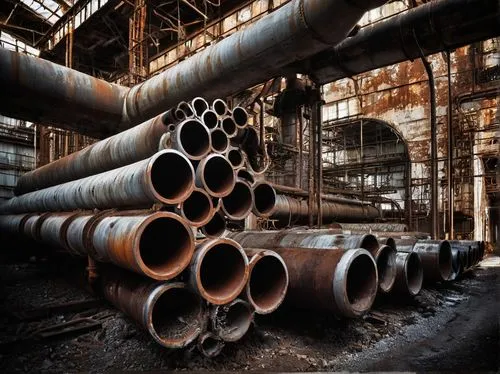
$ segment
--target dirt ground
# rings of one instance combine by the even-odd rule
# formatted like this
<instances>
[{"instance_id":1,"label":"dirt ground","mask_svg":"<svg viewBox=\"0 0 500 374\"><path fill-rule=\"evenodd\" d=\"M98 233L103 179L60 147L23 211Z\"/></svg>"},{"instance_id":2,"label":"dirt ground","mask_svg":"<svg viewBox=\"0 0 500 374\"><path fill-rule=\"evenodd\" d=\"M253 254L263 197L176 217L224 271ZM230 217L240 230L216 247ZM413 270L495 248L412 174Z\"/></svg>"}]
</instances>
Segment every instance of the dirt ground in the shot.
<instances>
[{"instance_id":1,"label":"dirt ground","mask_svg":"<svg viewBox=\"0 0 500 374\"><path fill-rule=\"evenodd\" d=\"M499 296L500 258L489 258L479 267L459 281L426 289L415 300L378 299L373 311L363 319L338 321L330 314L284 308L269 316L257 316L254 324L248 334L239 342L226 345L221 355L214 359L203 358L194 347L179 351L169 351L162 348L125 316L78 286L65 272L68 265L33 257L28 261L19 259L3 261L0 267L1 284L0 295L0 371L5 372L59 372L145 370L230 371L256 370L261 371L408 371L498 372L500 347L499 330ZM74 321L81 318L95 325L92 331L85 330L63 337L46 337L38 340L26 339L35 331L63 322ZM86 307L71 311L57 310L39 316L26 314L27 310L39 308L44 305L82 300L90 301Z\"/></svg>"}]
</instances>

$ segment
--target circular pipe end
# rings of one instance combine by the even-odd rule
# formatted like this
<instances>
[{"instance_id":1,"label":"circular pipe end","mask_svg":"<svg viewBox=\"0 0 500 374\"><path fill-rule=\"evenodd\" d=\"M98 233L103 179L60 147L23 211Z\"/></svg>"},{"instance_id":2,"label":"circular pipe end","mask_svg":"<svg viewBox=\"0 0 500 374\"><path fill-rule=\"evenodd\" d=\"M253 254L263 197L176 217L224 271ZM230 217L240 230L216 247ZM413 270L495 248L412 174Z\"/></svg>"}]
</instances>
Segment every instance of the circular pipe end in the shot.
<instances>
[{"instance_id":1,"label":"circular pipe end","mask_svg":"<svg viewBox=\"0 0 500 374\"><path fill-rule=\"evenodd\" d=\"M286 297L289 281L288 269L282 258L274 251L265 250L254 255L249 262L249 280L246 286L246 296L249 302L258 314L268 314L274 312L282 303Z\"/></svg>"},{"instance_id":2,"label":"circular pipe end","mask_svg":"<svg viewBox=\"0 0 500 374\"><path fill-rule=\"evenodd\" d=\"M274 209L276 204L277 196L275 189L268 183L264 182L258 182L253 186L254 198L254 203L253 210L254 214L260 217L269 217L272 213Z\"/></svg>"},{"instance_id":3,"label":"circular pipe end","mask_svg":"<svg viewBox=\"0 0 500 374\"><path fill-rule=\"evenodd\" d=\"M224 341L216 335L211 332L206 332L199 336L198 343L198 349L205 357L210 358L214 358L220 354L225 345Z\"/></svg>"},{"instance_id":4,"label":"circular pipe end","mask_svg":"<svg viewBox=\"0 0 500 374\"><path fill-rule=\"evenodd\" d=\"M148 331L155 341L164 347L169 348L181 348L186 346L195 340L199 335L202 329L203 303L202 299L187 288L184 283L162 283L157 286L149 296L146 302L144 316Z\"/></svg>"},{"instance_id":5,"label":"circular pipe end","mask_svg":"<svg viewBox=\"0 0 500 374\"><path fill-rule=\"evenodd\" d=\"M418 254L414 252L410 252L406 254L406 258L404 266L405 279L408 292L412 297L418 295L422 287L423 281L423 268Z\"/></svg>"},{"instance_id":6,"label":"circular pipe end","mask_svg":"<svg viewBox=\"0 0 500 374\"><path fill-rule=\"evenodd\" d=\"M248 119L248 115L247 111L243 108L239 106L238 106L234 108L232 112L232 116L237 127L239 128L243 128L247 125Z\"/></svg>"},{"instance_id":7,"label":"circular pipe end","mask_svg":"<svg viewBox=\"0 0 500 374\"><path fill-rule=\"evenodd\" d=\"M204 124L208 129L212 130L216 128L218 124L218 117L216 112L212 110L207 110L202 114L201 119Z\"/></svg>"},{"instance_id":8,"label":"circular pipe end","mask_svg":"<svg viewBox=\"0 0 500 374\"><path fill-rule=\"evenodd\" d=\"M147 276L159 280L169 280L180 274L189 264L193 255L195 246L194 236L191 228L180 217L173 213L167 212L158 212L148 217L141 225L138 229L134 246L134 255L141 271Z\"/></svg>"},{"instance_id":9,"label":"circular pipe end","mask_svg":"<svg viewBox=\"0 0 500 374\"><path fill-rule=\"evenodd\" d=\"M246 218L251 211L254 204L254 197L252 189L247 181L237 180L230 194L222 198L222 210L229 219L234 220L242 220Z\"/></svg>"},{"instance_id":10,"label":"circular pipe end","mask_svg":"<svg viewBox=\"0 0 500 374\"><path fill-rule=\"evenodd\" d=\"M201 122L195 119L189 119L176 126L176 147L191 160L200 160L210 153L211 149L211 138L209 129Z\"/></svg>"},{"instance_id":11,"label":"circular pipe end","mask_svg":"<svg viewBox=\"0 0 500 374\"><path fill-rule=\"evenodd\" d=\"M235 173L230 163L224 156L216 154L211 154L200 162L197 169L197 185L203 188L212 196L221 198L230 194L234 187L236 182Z\"/></svg>"},{"instance_id":12,"label":"circular pipe end","mask_svg":"<svg viewBox=\"0 0 500 374\"><path fill-rule=\"evenodd\" d=\"M191 101L191 105L197 117L201 117L204 112L209 109L209 105L206 100L201 97L196 97Z\"/></svg>"},{"instance_id":13,"label":"circular pipe end","mask_svg":"<svg viewBox=\"0 0 500 374\"><path fill-rule=\"evenodd\" d=\"M192 192L194 188L194 170L188 158L178 151L169 149L158 152L155 156L150 159L147 173L152 192L157 201L167 205L175 205L185 200Z\"/></svg>"},{"instance_id":14,"label":"circular pipe end","mask_svg":"<svg viewBox=\"0 0 500 374\"><path fill-rule=\"evenodd\" d=\"M439 246L438 263L440 276L443 281L449 280L451 276L453 271L452 266L452 255L451 246L449 242L445 240L441 242Z\"/></svg>"},{"instance_id":15,"label":"circular pipe end","mask_svg":"<svg viewBox=\"0 0 500 374\"><path fill-rule=\"evenodd\" d=\"M387 245L384 245L379 248L375 257L377 265L378 276L379 280L379 288L382 293L389 293L392 289L394 285L396 277L396 268L395 264L396 260L396 251L391 247Z\"/></svg>"},{"instance_id":16,"label":"circular pipe end","mask_svg":"<svg viewBox=\"0 0 500 374\"><path fill-rule=\"evenodd\" d=\"M182 217L188 221L191 226L195 227L199 227L207 224L211 219L214 213L214 209L212 199L207 192L199 188L195 188L189 197L185 201L181 203L180 209Z\"/></svg>"},{"instance_id":17,"label":"circular pipe end","mask_svg":"<svg viewBox=\"0 0 500 374\"><path fill-rule=\"evenodd\" d=\"M226 222L224 218L221 214L217 212L206 225L203 226L201 230L204 235L209 238L217 238L221 236L225 232L226 228Z\"/></svg>"},{"instance_id":18,"label":"circular pipe end","mask_svg":"<svg viewBox=\"0 0 500 374\"><path fill-rule=\"evenodd\" d=\"M218 153L225 153L229 147L229 140L227 136L223 130L217 128L211 131L211 141L212 151Z\"/></svg>"},{"instance_id":19,"label":"circular pipe end","mask_svg":"<svg viewBox=\"0 0 500 374\"><path fill-rule=\"evenodd\" d=\"M377 266L371 254L366 249L351 249L346 251L337 265L335 271L333 285L333 291L337 308L341 315L352 318L361 316L369 311L376 297L378 286L378 281Z\"/></svg>"},{"instance_id":20,"label":"circular pipe end","mask_svg":"<svg viewBox=\"0 0 500 374\"><path fill-rule=\"evenodd\" d=\"M220 306L216 306L213 310L211 318L212 322L212 328L223 341L228 342L235 342L241 339L246 333L250 327L253 320L253 311L250 304L240 299L237 299L226 305Z\"/></svg>"},{"instance_id":21,"label":"circular pipe end","mask_svg":"<svg viewBox=\"0 0 500 374\"><path fill-rule=\"evenodd\" d=\"M248 260L241 246L232 240L228 239L207 240L198 247L192 266L195 266L191 275L195 277L194 282L199 293L204 299L213 304L218 305L227 304L236 298L243 290L248 279Z\"/></svg>"}]
</instances>

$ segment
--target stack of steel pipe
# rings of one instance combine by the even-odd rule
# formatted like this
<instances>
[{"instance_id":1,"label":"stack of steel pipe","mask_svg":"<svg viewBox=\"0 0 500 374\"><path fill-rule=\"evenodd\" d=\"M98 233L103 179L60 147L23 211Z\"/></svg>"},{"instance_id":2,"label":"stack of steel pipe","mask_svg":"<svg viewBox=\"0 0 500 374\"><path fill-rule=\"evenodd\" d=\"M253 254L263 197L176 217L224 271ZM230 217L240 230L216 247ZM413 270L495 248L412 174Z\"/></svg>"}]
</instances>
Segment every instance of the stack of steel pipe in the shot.
<instances>
[{"instance_id":1,"label":"stack of steel pipe","mask_svg":"<svg viewBox=\"0 0 500 374\"><path fill-rule=\"evenodd\" d=\"M146 328L155 341L168 348L182 347L196 340L203 353L211 357L220 350L225 342L232 342L241 338L251 324L254 312L265 314L276 310L283 300L288 286L288 274L285 264L279 255L271 251L247 255L238 243L222 237L228 220L243 220L252 212L266 218L275 201L275 190L261 177L266 165L260 161L258 133L247 125L248 113L241 107L230 108L219 98L211 104L198 97L189 102L181 102L174 108L133 128L98 142L82 150L26 174L19 179L15 197L0 205L0 233L19 234L75 256L89 257L97 262L111 265L99 267L103 271L101 292L109 301ZM187 328L181 329L175 321L177 317L186 320ZM121 272L110 270L114 266L127 270Z\"/></svg>"}]
</instances>

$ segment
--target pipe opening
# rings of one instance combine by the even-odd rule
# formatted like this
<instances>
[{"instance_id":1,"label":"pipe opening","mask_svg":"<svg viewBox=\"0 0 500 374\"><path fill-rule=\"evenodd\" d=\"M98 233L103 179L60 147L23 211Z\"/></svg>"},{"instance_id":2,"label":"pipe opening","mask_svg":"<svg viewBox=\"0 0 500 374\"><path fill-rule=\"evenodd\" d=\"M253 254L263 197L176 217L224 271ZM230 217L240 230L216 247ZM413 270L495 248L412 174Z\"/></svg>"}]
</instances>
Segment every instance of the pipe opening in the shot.
<instances>
[{"instance_id":1,"label":"pipe opening","mask_svg":"<svg viewBox=\"0 0 500 374\"><path fill-rule=\"evenodd\" d=\"M200 122L196 120L190 120L192 121L185 122L179 130L179 140L183 149L188 156L197 159L201 158L210 152L210 134L207 128Z\"/></svg>"},{"instance_id":2,"label":"pipe opening","mask_svg":"<svg viewBox=\"0 0 500 374\"><path fill-rule=\"evenodd\" d=\"M196 115L199 117L201 117L204 112L209 109L208 103L202 98L200 97L198 97L192 100L192 106L194 110Z\"/></svg>"},{"instance_id":3,"label":"pipe opening","mask_svg":"<svg viewBox=\"0 0 500 374\"><path fill-rule=\"evenodd\" d=\"M226 222L224 218L218 213L216 213L208 223L204 226L203 227L202 232L207 236L213 238L218 237L222 235L226 229Z\"/></svg>"},{"instance_id":4,"label":"pipe opening","mask_svg":"<svg viewBox=\"0 0 500 374\"><path fill-rule=\"evenodd\" d=\"M159 277L169 279L179 273L189 264L194 248L194 243L191 233L187 227L178 220L170 217L160 217L148 223L142 232L139 244L139 249L140 257L145 266ZM167 238L168 242L164 243Z\"/></svg>"},{"instance_id":5,"label":"pipe opening","mask_svg":"<svg viewBox=\"0 0 500 374\"><path fill-rule=\"evenodd\" d=\"M423 280L423 270L421 262L418 254L414 252L409 252L406 267L406 280L409 292L413 296L417 295L420 291L422 286Z\"/></svg>"},{"instance_id":6,"label":"pipe opening","mask_svg":"<svg viewBox=\"0 0 500 374\"><path fill-rule=\"evenodd\" d=\"M217 115L214 111L210 110L208 110L203 113L202 117L202 122L211 130L216 128L218 124L218 119Z\"/></svg>"},{"instance_id":7,"label":"pipe opening","mask_svg":"<svg viewBox=\"0 0 500 374\"><path fill-rule=\"evenodd\" d=\"M186 118L192 117L194 114L193 110L189 104L185 102L180 102L178 105L178 109L182 110L185 114Z\"/></svg>"},{"instance_id":8,"label":"pipe opening","mask_svg":"<svg viewBox=\"0 0 500 374\"><path fill-rule=\"evenodd\" d=\"M357 311L365 311L369 309L373 302L373 297L376 293L377 289L377 278L375 268L373 265L372 259L367 255L359 255L353 259L347 272L346 289L346 293L350 306Z\"/></svg>"},{"instance_id":9,"label":"pipe opening","mask_svg":"<svg viewBox=\"0 0 500 374\"><path fill-rule=\"evenodd\" d=\"M208 192L212 195L218 197L227 196L233 188L235 184L235 175L233 169L228 161L224 157L220 156L221 157L213 157L207 160L204 167L203 174L204 183Z\"/></svg>"},{"instance_id":10,"label":"pipe opening","mask_svg":"<svg viewBox=\"0 0 500 374\"><path fill-rule=\"evenodd\" d=\"M230 149L227 155L227 157L230 163L233 167L233 168L237 168L241 166L242 165L244 161L243 156L240 150L236 148Z\"/></svg>"},{"instance_id":11,"label":"pipe opening","mask_svg":"<svg viewBox=\"0 0 500 374\"><path fill-rule=\"evenodd\" d=\"M248 115L245 109L242 109L244 108L238 106L233 109L233 118L235 122L238 127L244 127L247 123L248 119Z\"/></svg>"},{"instance_id":12,"label":"pipe opening","mask_svg":"<svg viewBox=\"0 0 500 374\"><path fill-rule=\"evenodd\" d=\"M238 220L239 219L244 219L248 215L252 208L253 202L253 196L252 191L249 185L245 182L237 181L233 189L230 194L222 198L222 204L224 211L230 219Z\"/></svg>"},{"instance_id":13,"label":"pipe opening","mask_svg":"<svg viewBox=\"0 0 500 374\"><path fill-rule=\"evenodd\" d=\"M380 248L376 261L379 280L379 285L380 289L384 292L389 292L392 288L394 284L396 276L396 268L395 264L396 256L396 252L389 246L385 245Z\"/></svg>"},{"instance_id":14,"label":"pipe opening","mask_svg":"<svg viewBox=\"0 0 500 374\"><path fill-rule=\"evenodd\" d=\"M237 173L237 177L241 179L246 181L252 185L255 181L254 177L248 170L244 169L240 169ZM254 191L255 193L255 190Z\"/></svg>"},{"instance_id":15,"label":"pipe opening","mask_svg":"<svg viewBox=\"0 0 500 374\"><path fill-rule=\"evenodd\" d=\"M211 298L215 300L224 300L238 294L244 286L246 279L245 273L246 271L246 264L243 255L237 247L227 243L218 243L209 249L204 256L200 268L200 278L201 284L206 294Z\"/></svg>"},{"instance_id":16,"label":"pipe opening","mask_svg":"<svg viewBox=\"0 0 500 374\"><path fill-rule=\"evenodd\" d=\"M182 121L186 119L187 117L186 113L181 109L177 108L174 112L174 114L175 118L179 121Z\"/></svg>"},{"instance_id":17,"label":"pipe opening","mask_svg":"<svg viewBox=\"0 0 500 374\"><path fill-rule=\"evenodd\" d=\"M397 251L397 246L396 242L394 238L389 237L389 238L386 239L385 244L386 245L394 249L394 251Z\"/></svg>"},{"instance_id":18,"label":"pipe opening","mask_svg":"<svg viewBox=\"0 0 500 374\"><path fill-rule=\"evenodd\" d=\"M220 116L224 115L227 113L227 109L228 109L226 104L224 101L220 99L215 99L212 105L212 109Z\"/></svg>"},{"instance_id":19,"label":"pipe opening","mask_svg":"<svg viewBox=\"0 0 500 374\"><path fill-rule=\"evenodd\" d=\"M229 146L229 141L225 132L220 129L216 129L211 132L211 139L212 147L215 152L222 153L226 151Z\"/></svg>"},{"instance_id":20,"label":"pipe opening","mask_svg":"<svg viewBox=\"0 0 500 374\"><path fill-rule=\"evenodd\" d=\"M154 161L151 167L151 180L154 190L169 203L178 203L187 197L194 185L194 173L192 167L187 159L183 156L174 152L166 152L159 155Z\"/></svg>"},{"instance_id":21,"label":"pipe opening","mask_svg":"<svg viewBox=\"0 0 500 374\"><path fill-rule=\"evenodd\" d=\"M204 191L198 190L194 190L191 194L182 204L182 212L184 217L191 223L198 226L204 224L208 220L212 213L212 208L213 208L211 199Z\"/></svg>"},{"instance_id":22,"label":"pipe opening","mask_svg":"<svg viewBox=\"0 0 500 374\"><path fill-rule=\"evenodd\" d=\"M469 247L468 251L467 249L468 261L468 266L469 268L473 266L474 264L473 252L472 248Z\"/></svg>"},{"instance_id":23,"label":"pipe opening","mask_svg":"<svg viewBox=\"0 0 500 374\"><path fill-rule=\"evenodd\" d=\"M263 216L271 214L271 213L274 208L276 204L276 192L272 186L266 183L262 183L257 185L254 189L255 208L258 214Z\"/></svg>"},{"instance_id":24,"label":"pipe opening","mask_svg":"<svg viewBox=\"0 0 500 374\"><path fill-rule=\"evenodd\" d=\"M287 270L282 262L277 258L273 256L264 256L254 265L250 274L249 285L248 287L252 304L253 304L259 313L268 313L274 311L282 302L286 294L288 282Z\"/></svg>"},{"instance_id":25,"label":"pipe opening","mask_svg":"<svg viewBox=\"0 0 500 374\"><path fill-rule=\"evenodd\" d=\"M218 308L214 321L215 329L220 337L225 341L234 342L242 338L248 330L251 324L253 317L253 313L248 303L238 299L229 305Z\"/></svg>"},{"instance_id":26,"label":"pipe opening","mask_svg":"<svg viewBox=\"0 0 500 374\"><path fill-rule=\"evenodd\" d=\"M199 349L203 355L209 358L213 358L220 354L224 346L224 342L220 338L215 335L211 333L205 333L200 339L199 345Z\"/></svg>"},{"instance_id":27,"label":"pipe opening","mask_svg":"<svg viewBox=\"0 0 500 374\"><path fill-rule=\"evenodd\" d=\"M184 346L196 338L200 330L200 316L202 312L202 304L198 296L184 288L168 288L158 298L153 306L151 318L152 322L152 327L164 345L168 347L180 347Z\"/></svg>"},{"instance_id":28,"label":"pipe opening","mask_svg":"<svg viewBox=\"0 0 500 374\"><path fill-rule=\"evenodd\" d=\"M451 277L452 271L452 256L451 247L448 242L443 242L440 244L439 255L439 270L442 280L447 280Z\"/></svg>"},{"instance_id":29,"label":"pipe opening","mask_svg":"<svg viewBox=\"0 0 500 374\"><path fill-rule=\"evenodd\" d=\"M175 131L176 125L172 124L169 124L167 128L168 131L171 132Z\"/></svg>"},{"instance_id":30,"label":"pipe opening","mask_svg":"<svg viewBox=\"0 0 500 374\"><path fill-rule=\"evenodd\" d=\"M379 248L379 243L377 239L374 235L370 234L365 234L367 235L363 235L362 240L360 246L360 248L366 249L368 251L373 254L376 253Z\"/></svg>"},{"instance_id":31,"label":"pipe opening","mask_svg":"<svg viewBox=\"0 0 500 374\"><path fill-rule=\"evenodd\" d=\"M237 129L237 127L235 122L231 117L227 117L222 120L222 128L227 135L228 137L232 137L236 135Z\"/></svg>"}]
</instances>

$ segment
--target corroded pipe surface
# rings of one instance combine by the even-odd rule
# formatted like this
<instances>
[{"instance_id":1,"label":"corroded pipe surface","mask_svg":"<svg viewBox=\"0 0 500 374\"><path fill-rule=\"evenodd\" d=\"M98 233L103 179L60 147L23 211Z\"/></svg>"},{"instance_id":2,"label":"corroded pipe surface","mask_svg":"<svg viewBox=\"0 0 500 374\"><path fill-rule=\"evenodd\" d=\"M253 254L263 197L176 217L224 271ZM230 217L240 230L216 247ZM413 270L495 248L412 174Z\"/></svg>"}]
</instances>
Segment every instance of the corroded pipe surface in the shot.
<instances>
[{"instance_id":1,"label":"corroded pipe surface","mask_svg":"<svg viewBox=\"0 0 500 374\"><path fill-rule=\"evenodd\" d=\"M463 253L467 253L468 260L465 268L470 268L476 264L482 259L484 252L484 242L467 240L453 240L449 242L451 246L452 250L455 249Z\"/></svg>"},{"instance_id":2,"label":"corroded pipe surface","mask_svg":"<svg viewBox=\"0 0 500 374\"><path fill-rule=\"evenodd\" d=\"M281 257L276 252L268 250L249 249L245 251L249 258L249 279L246 285L244 293L246 299L252 306L257 314L268 314L273 312L281 305L285 298L287 292L289 281L288 271L285 263Z\"/></svg>"},{"instance_id":3,"label":"corroded pipe surface","mask_svg":"<svg viewBox=\"0 0 500 374\"><path fill-rule=\"evenodd\" d=\"M340 229L344 230L361 231L373 233L376 232L407 232L409 227L405 224L387 223L335 223Z\"/></svg>"},{"instance_id":4,"label":"corroded pipe surface","mask_svg":"<svg viewBox=\"0 0 500 374\"><path fill-rule=\"evenodd\" d=\"M205 190L199 188L195 188L189 197L181 203L179 211L181 216L188 221L191 226L198 227L206 225L211 220L215 213L212 199Z\"/></svg>"},{"instance_id":5,"label":"corroded pipe surface","mask_svg":"<svg viewBox=\"0 0 500 374\"><path fill-rule=\"evenodd\" d=\"M169 113L167 112L128 130L93 144L83 149L34 170L26 173L19 178L14 193L19 195L90 176L125 166L150 157L160 150L160 139L167 130L168 119Z\"/></svg>"},{"instance_id":6,"label":"corroded pipe surface","mask_svg":"<svg viewBox=\"0 0 500 374\"><path fill-rule=\"evenodd\" d=\"M224 156L216 154L211 154L200 161L196 169L196 186L204 189L212 196L221 198L230 194L234 187L236 180L235 173L231 165Z\"/></svg>"},{"instance_id":7,"label":"corroded pipe surface","mask_svg":"<svg viewBox=\"0 0 500 374\"><path fill-rule=\"evenodd\" d=\"M252 186L254 195L254 204L252 210L255 215L261 217L269 217L276 203L276 199L277 197L276 192L272 186L268 183L264 182L257 182Z\"/></svg>"},{"instance_id":8,"label":"corroded pipe surface","mask_svg":"<svg viewBox=\"0 0 500 374\"><path fill-rule=\"evenodd\" d=\"M214 333L207 331L199 336L197 346L198 350L207 358L212 358L218 356L222 351L225 345L224 341Z\"/></svg>"},{"instance_id":9,"label":"corroded pipe surface","mask_svg":"<svg viewBox=\"0 0 500 374\"><path fill-rule=\"evenodd\" d=\"M226 156L229 161L233 167L234 169L238 169L244 166L245 159L244 158L242 151L237 147L230 147L226 153Z\"/></svg>"},{"instance_id":10,"label":"corroded pipe surface","mask_svg":"<svg viewBox=\"0 0 500 374\"><path fill-rule=\"evenodd\" d=\"M202 233L207 237L214 239L220 237L226 230L226 222L223 216L218 212L216 212L209 222L201 228Z\"/></svg>"},{"instance_id":11,"label":"corroded pipe surface","mask_svg":"<svg viewBox=\"0 0 500 374\"><path fill-rule=\"evenodd\" d=\"M221 206L222 210L227 217L232 220L241 220L245 219L252 210L254 203L254 198L253 191L249 183L245 181L241 180L236 180L235 184L232 190L229 195L222 197L222 204Z\"/></svg>"},{"instance_id":12,"label":"corroded pipe surface","mask_svg":"<svg viewBox=\"0 0 500 374\"><path fill-rule=\"evenodd\" d=\"M186 157L176 150L163 150L150 158L136 163L96 175L29 193L9 200L0 206L0 212L7 213L46 211L69 211L79 209L103 209L121 207L145 207L150 206L154 203L170 204L177 204L189 196L194 187L194 173L192 165Z\"/></svg>"},{"instance_id":13,"label":"corroded pipe surface","mask_svg":"<svg viewBox=\"0 0 500 374\"><path fill-rule=\"evenodd\" d=\"M243 250L240 245L232 240L226 239L209 239L196 246L195 252L190 267L190 285L197 293L210 303L217 305L221 305L229 303L237 297L244 288L248 278L248 260Z\"/></svg>"},{"instance_id":14,"label":"corroded pipe surface","mask_svg":"<svg viewBox=\"0 0 500 374\"><path fill-rule=\"evenodd\" d=\"M195 340L201 332L204 324L204 308L202 299L197 295L188 289L184 283L177 282L173 283L157 282L123 272L118 276L113 272L103 272L102 277L102 288L105 298L120 310L132 318L150 334L157 343L166 348L183 348Z\"/></svg>"},{"instance_id":15,"label":"corroded pipe surface","mask_svg":"<svg viewBox=\"0 0 500 374\"><path fill-rule=\"evenodd\" d=\"M375 252L371 252L375 259L377 266L379 281L379 288L381 292L385 293L389 293L392 289L394 285L396 277L396 255L397 253L395 249L387 245L381 245Z\"/></svg>"},{"instance_id":16,"label":"corroded pipe surface","mask_svg":"<svg viewBox=\"0 0 500 374\"><path fill-rule=\"evenodd\" d=\"M464 271L464 265L462 261L463 257L461 252L457 249L452 247L452 275L450 276L450 280L454 280L458 278Z\"/></svg>"},{"instance_id":17,"label":"corroded pipe surface","mask_svg":"<svg viewBox=\"0 0 500 374\"><path fill-rule=\"evenodd\" d=\"M392 292L403 295L416 296L421 290L423 282L423 268L418 254L414 252L398 252L396 256L396 280Z\"/></svg>"},{"instance_id":18,"label":"corroded pipe surface","mask_svg":"<svg viewBox=\"0 0 500 374\"><path fill-rule=\"evenodd\" d=\"M2 235L18 235L22 233L22 225L27 218L29 218L29 214L20 214L16 215L0 215L0 232Z\"/></svg>"},{"instance_id":19,"label":"corroded pipe surface","mask_svg":"<svg viewBox=\"0 0 500 374\"><path fill-rule=\"evenodd\" d=\"M363 249L351 249L347 251L339 249L276 248L275 250L285 261L289 274L289 284L286 302L300 308L311 309L322 309L329 310L339 316L348 317L358 317L369 311L376 297L378 285L378 280L376 264L370 253Z\"/></svg>"},{"instance_id":20,"label":"corroded pipe surface","mask_svg":"<svg viewBox=\"0 0 500 374\"><path fill-rule=\"evenodd\" d=\"M236 299L225 305L221 305L213 306L210 313L210 319L212 331L224 341L227 342L235 342L241 339L247 332L253 320L253 310L250 304L240 299Z\"/></svg>"},{"instance_id":21,"label":"corroded pipe surface","mask_svg":"<svg viewBox=\"0 0 500 374\"><path fill-rule=\"evenodd\" d=\"M199 118L201 118L204 112L208 110L209 109L209 105L207 101L203 98L201 97L195 97L191 102L191 107L193 108L195 116Z\"/></svg>"}]
</instances>

